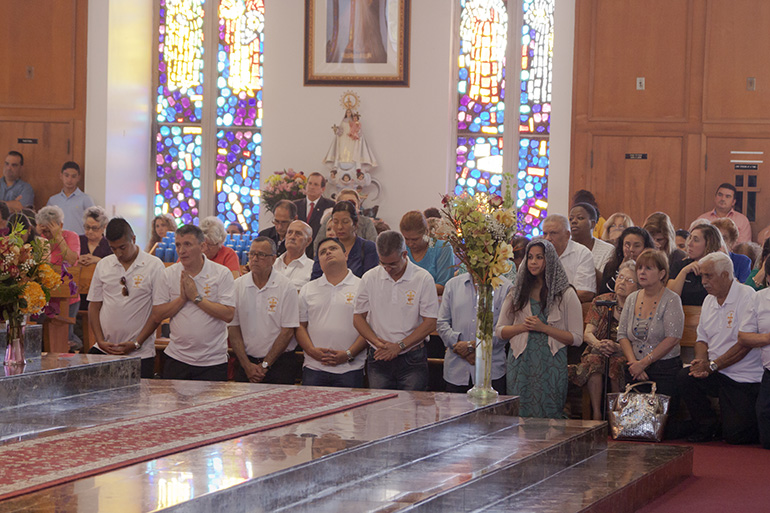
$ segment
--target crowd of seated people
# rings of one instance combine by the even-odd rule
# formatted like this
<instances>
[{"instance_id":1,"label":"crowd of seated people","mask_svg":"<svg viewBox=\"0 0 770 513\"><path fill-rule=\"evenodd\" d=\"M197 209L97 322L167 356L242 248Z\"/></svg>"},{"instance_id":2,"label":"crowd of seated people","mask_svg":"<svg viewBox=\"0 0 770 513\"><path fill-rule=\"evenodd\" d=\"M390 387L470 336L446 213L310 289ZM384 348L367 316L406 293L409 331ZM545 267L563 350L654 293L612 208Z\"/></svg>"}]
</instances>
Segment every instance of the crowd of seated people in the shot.
<instances>
[{"instance_id":1,"label":"crowd of seated people","mask_svg":"<svg viewBox=\"0 0 770 513\"><path fill-rule=\"evenodd\" d=\"M212 380L335 386L426 390L430 384L426 340L432 335L441 339L446 390L462 393L474 385L473 285L457 265L450 246L434 236L441 219L436 209L405 212L395 232L382 221L364 217L357 192L344 190L334 202L323 197L325 178L312 173L315 198L277 204L272 227L253 235L237 222L226 227L217 217L202 218L199 226L183 224L167 215L153 218L148 246L142 250L128 221L111 218L76 187L81 169L67 162L61 171L62 191L37 213L29 210L26 188L19 184L23 158L11 153L6 159L0 212L3 234L16 224L27 230L23 237L48 239L51 264L95 266L88 295L63 300L62 313L73 317L79 308L88 310L94 353L141 356L143 377L154 376L156 329L167 319L171 329L163 355L162 378ZM520 415L565 418L568 382L587 387L593 418L602 418L603 389L621 391L625 384L649 380L672 399L667 436L703 441L721 436L730 443L761 443L770 449L770 346L767 277L770 242L752 243L742 215L733 209L735 189L724 183L715 196L715 207L685 229L676 229L667 213L655 212L637 224L621 211L603 219L593 194L580 190L566 216L551 214L542 222L542 238L513 238L513 270L498 288L494 303L493 385L499 392L520 396ZM700 308L692 365L684 366L680 346L687 308ZM567 348L587 343L578 365L567 365ZM164 263L152 253L173 244L173 257ZM709 397L720 399L721 415L710 409ZM71 345L51 348L63 352L80 348L70 335ZM234 372L228 374L228 344L234 357ZM237 239L242 259L229 245Z\"/></svg>"}]
</instances>

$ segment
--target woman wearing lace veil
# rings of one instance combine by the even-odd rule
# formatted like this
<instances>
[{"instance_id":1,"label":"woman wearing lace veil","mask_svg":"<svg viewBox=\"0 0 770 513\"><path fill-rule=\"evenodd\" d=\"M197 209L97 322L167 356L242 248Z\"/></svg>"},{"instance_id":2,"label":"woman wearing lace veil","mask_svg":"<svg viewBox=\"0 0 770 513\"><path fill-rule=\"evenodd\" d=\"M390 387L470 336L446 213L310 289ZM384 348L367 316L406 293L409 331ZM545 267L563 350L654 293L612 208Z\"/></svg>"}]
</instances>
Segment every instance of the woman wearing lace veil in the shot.
<instances>
[{"instance_id":1,"label":"woman wearing lace veil","mask_svg":"<svg viewBox=\"0 0 770 513\"><path fill-rule=\"evenodd\" d=\"M519 272L513 288L503 303L495 335L503 339L511 339L507 365L507 394L520 396L519 415L525 417L565 418L564 410L567 394L567 346L582 344L583 319L581 306L576 291L570 284L556 252L551 243L542 239L536 239L527 244L525 260Z\"/></svg>"}]
</instances>

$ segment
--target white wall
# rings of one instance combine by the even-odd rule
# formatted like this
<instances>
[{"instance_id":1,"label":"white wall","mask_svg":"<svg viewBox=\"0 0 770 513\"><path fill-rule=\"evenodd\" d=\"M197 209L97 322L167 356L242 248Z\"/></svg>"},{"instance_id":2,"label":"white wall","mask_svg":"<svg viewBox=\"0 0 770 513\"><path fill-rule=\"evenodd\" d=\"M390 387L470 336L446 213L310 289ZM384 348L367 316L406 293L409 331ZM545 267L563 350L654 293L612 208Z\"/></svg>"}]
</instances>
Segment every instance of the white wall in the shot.
<instances>
[{"instance_id":1,"label":"white wall","mask_svg":"<svg viewBox=\"0 0 770 513\"><path fill-rule=\"evenodd\" d=\"M440 205L440 196L454 188L453 125L455 95L453 38L455 33L452 2L448 0L413 0L411 4L410 87L303 87L304 0L266 0L264 112L262 180L280 168L329 173L322 160L332 140L331 125L338 123L344 114L338 100L343 92L351 88L361 96L360 112L364 133L380 165L371 174L382 183L380 215L395 229L403 211ZM89 5L88 105L86 163L90 173L85 188L97 200L103 198L109 210L126 217L135 226L139 239L144 242L154 179L150 163L150 118L152 106L152 45L154 41L152 0L110 0L108 9L103 0L94 0ZM552 212L566 210L568 190L574 0L557 4L557 32L566 26L565 34L555 37L552 142L550 192ZM262 226L269 224L269 216L262 215ZM98 168L106 169L104 176L95 176Z\"/></svg>"}]
</instances>

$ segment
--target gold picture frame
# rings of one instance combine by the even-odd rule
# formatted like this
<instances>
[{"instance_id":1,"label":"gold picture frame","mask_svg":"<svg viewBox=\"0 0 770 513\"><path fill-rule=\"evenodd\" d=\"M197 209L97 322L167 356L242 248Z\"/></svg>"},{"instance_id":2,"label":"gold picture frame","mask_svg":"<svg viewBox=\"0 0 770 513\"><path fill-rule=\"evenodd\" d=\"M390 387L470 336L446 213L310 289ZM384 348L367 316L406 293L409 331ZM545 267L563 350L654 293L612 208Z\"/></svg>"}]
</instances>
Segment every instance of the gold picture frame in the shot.
<instances>
[{"instance_id":1,"label":"gold picture frame","mask_svg":"<svg viewBox=\"0 0 770 513\"><path fill-rule=\"evenodd\" d=\"M396 86L409 87L409 28L410 0L305 0L306 5L305 20L305 48L304 85L343 86Z\"/></svg>"}]
</instances>

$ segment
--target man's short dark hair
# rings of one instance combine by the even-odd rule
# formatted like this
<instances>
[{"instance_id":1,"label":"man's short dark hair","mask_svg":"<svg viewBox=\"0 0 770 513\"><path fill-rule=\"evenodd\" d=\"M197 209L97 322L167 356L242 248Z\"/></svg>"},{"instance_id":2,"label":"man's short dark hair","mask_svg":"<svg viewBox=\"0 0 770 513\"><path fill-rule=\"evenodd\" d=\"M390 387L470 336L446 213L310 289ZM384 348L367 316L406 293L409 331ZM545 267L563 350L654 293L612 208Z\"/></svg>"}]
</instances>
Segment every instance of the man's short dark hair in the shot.
<instances>
[{"instance_id":1,"label":"man's short dark hair","mask_svg":"<svg viewBox=\"0 0 770 513\"><path fill-rule=\"evenodd\" d=\"M407 251L405 241L401 233L393 230L388 230L379 234L376 241L376 246L377 252L380 257L384 256L388 256L396 254L400 254Z\"/></svg>"},{"instance_id":2,"label":"man's short dark hair","mask_svg":"<svg viewBox=\"0 0 770 513\"><path fill-rule=\"evenodd\" d=\"M20 158L20 165L23 166L24 164L24 156L20 152L13 150L8 152L8 156L15 156Z\"/></svg>"},{"instance_id":3,"label":"man's short dark hair","mask_svg":"<svg viewBox=\"0 0 770 513\"><path fill-rule=\"evenodd\" d=\"M440 219L441 218L441 214L438 208L434 207L429 207L423 211L423 214L426 219L431 218L436 218Z\"/></svg>"},{"instance_id":4,"label":"man's short dark hair","mask_svg":"<svg viewBox=\"0 0 770 513\"><path fill-rule=\"evenodd\" d=\"M339 246L343 252L345 252L345 248L343 243L336 238L332 237L326 237L319 242L317 252L321 253L320 252L320 249L323 244L327 242L332 242Z\"/></svg>"},{"instance_id":5,"label":"man's short dark hair","mask_svg":"<svg viewBox=\"0 0 770 513\"><path fill-rule=\"evenodd\" d=\"M67 161L62 165L61 172L63 172L68 169L72 169L76 170L79 174L81 173L81 169L79 165L76 162L72 161Z\"/></svg>"},{"instance_id":6,"label":"man's short dark hair","mask_svg":"<svg viewBox=\"0 0 770 513\"><path fill-rule=\"evenodd\" d=\"M297 217L297 206L292 201L288 200L280 200L276 205L274 210L281 208L287 209L292 220Z\"/></svg>"},{"instance_id":7,"label":"man's short dark hair","mask_svg":"<svg viewBox=\"0 0 770 513\"><path fill-rule=\"evenodd\" d=\"M7 221L10 215L10 210L6 203L4 201L0 201L0 218L2 218L2 220Z\"/></svg>"},{"instance_id":8,"label":"man's short dark hair","mask_svg":"<svg viewBox=\"0 0 770 513\"><path fill-rule=\"evenodd\" d=\"M308 175L308 180L312 177L318 176L321 177L321 185L322 187L326 187L326 183L327 183L326 179L321 173L317 172L313 172Z\"/></svg>"},{"instance_id":9,"label":"man's short dark hair","mask_svg":"<svg viewBox=\"0 0 770 513\"><path fill-rule=\"evenodd\" d=\"M729 183L724 183L720 184L715 192L715 195L719 190L720 189L728 189L732 191L734 197L737 196L737 190L735 186Z\"/></svg>"},{"instance_id":10,"label":"man's short dark hair","mask_svg":"<svg viewBox=\"0 0 770 513\"><path fill-rule=\"evenodd\" d=\"M271 248L272 255L277 255L277 245L273 239L265 236L259 236L252 240L251 245L253 245L256 243L260 243L265 242L269 244Z\"/></svg>"},{"instance_id":11,"label":"man's short dark hair","mask_svg":"<svg viewBox=\"0 0 770 513\"><path fill-rule=\"evenodd\" d=\"M133 230L129 223L123 218L113 218L108 223L105 230L105 236L108 241L113 242L123 239L131 239L134 235Z\"/></svg>"},{"instance_id":12,"label":"man's short dark hair","mask_svg":"<svg viewBox=\"0 0 770 513\"><path fill-rule=\"evenodd\" d=\"M176 237L189 235L193 235L197 238L198 242L203 243L205 239L204 233L199 227L192 224L186 224L177 229L176 233Z\"/></svg>"}]
</instances>

